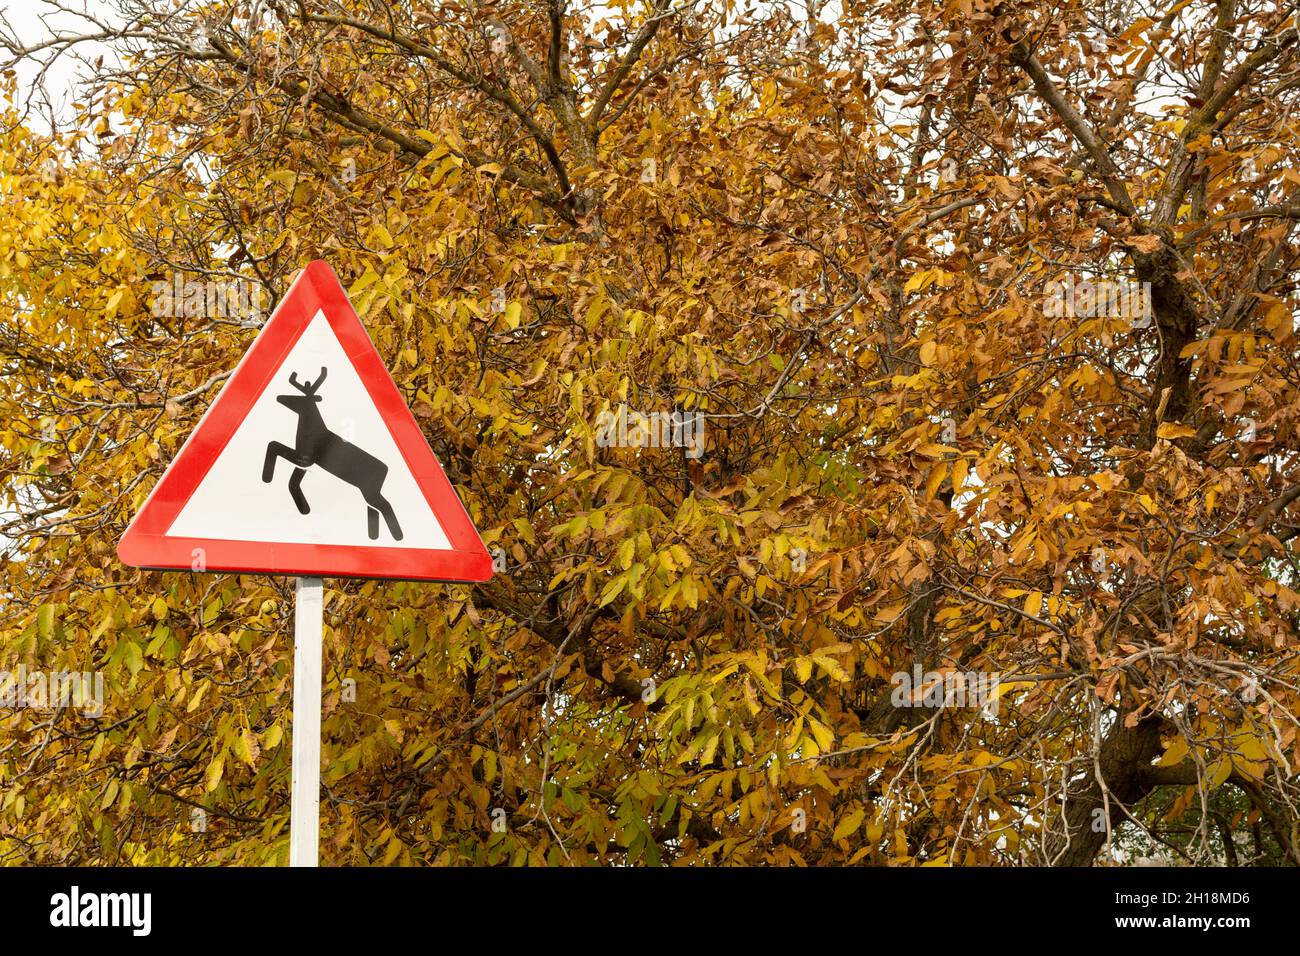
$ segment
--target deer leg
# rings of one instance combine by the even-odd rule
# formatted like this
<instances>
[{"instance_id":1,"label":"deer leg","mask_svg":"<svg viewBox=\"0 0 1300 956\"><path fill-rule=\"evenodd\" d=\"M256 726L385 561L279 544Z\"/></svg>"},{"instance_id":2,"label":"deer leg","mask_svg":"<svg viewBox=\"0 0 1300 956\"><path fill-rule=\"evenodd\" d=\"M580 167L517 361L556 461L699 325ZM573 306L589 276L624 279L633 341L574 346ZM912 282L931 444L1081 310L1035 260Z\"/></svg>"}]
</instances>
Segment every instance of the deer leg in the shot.
<instances>
[{"instance_id":1,"label":"deer leg","mask_svg":"<svg viewBox=\"0 0 1300 956\"><path fill-rule=\"evenodd\" d=\"M380 489L376 488L367 492L361 492L365 498L365 503L370 506L370 525L374 530L370 538L378 538L378 528L376 523L376 511L383 516L383 520L389 527L389 532L395 542L402 540L402 525L398 524L398 518L393 511L393 506L389 505L389 500L380 494Z\"/></svg>"},{"instance_id":2,"label":"deer leg","mask_svg":"<svg viewBox=\"0 0 1300 956\"><path fill-rule=\"evenodd\" d=\"M296 467L292 473L288 485L290 493L300 513L305 515L310 513L310 506L301 489L301 483L306 473L306 468Z\"/></svg>"},{"instance_id":3,"label":"deer leg","mask_svg":"<svg viewBox=\"0 0 1300 956\"><path fill-rule=\"evenodd\" d=\"M262 474L262 481L267 484L273 480L276 460L282 453L285 447L279 443L275 442L270 442L267 447Z\"/></svg>"},{"instance_id":4,"label":"deer leg","mask_svg":"<svg viewBox=\"0 0 1300 956\"><path fill-rule=\"evenodd\" d=\"M398 541L402 540L403 534L392 506L383 496L376 492L371 503L383 516L390 532L394 540Z\"/></svg>"},{"instance_id":5,"label":"deer leg","mask_svg":"<svg viewBox=\"0 0 1300 956\"><path fill-rule=\"evenodd\" d=\"M367 523L368 537L372 540L377 540L379 531L379 513L375 508L367 506Z\"/></svg>"},{"instance_id":6,"label":"deer leg","mask_svg":"<svg viewBox=\"0 0 1300 956\"><path fill-rule=\"evenodd\" d=\"M273 480L276 459L282 457L300 467L307 467L311 462L302 460L302 457L298 455L294 449L279 442L269 442L267 447L262 474L262 481L268 483Z\"/></svg>"}]
</instances>

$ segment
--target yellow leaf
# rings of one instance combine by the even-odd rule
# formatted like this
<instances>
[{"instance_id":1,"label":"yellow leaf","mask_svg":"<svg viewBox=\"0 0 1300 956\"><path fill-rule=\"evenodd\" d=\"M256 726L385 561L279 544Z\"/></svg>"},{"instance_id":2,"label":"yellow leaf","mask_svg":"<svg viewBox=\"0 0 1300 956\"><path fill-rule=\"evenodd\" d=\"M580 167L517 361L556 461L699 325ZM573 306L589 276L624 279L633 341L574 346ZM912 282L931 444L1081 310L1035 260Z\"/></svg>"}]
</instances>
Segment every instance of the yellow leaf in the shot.
<instances>
[{"instance_id":1,"label":"yellow leaf","mask_svg":"<svg viewBox=\"0 0 1300 956\"><path fill-rule=\"evenodd\" d=\"M205 774L205 790L208 792L215 790L222 778L224 771L224 755L219 756L210 763Z\"/></svg>"},{"instance_id":2,"label":"yellow leaf","mask_svg":"<svg viewBox=\"0 0 1300 956\"><path fill-rule=\"evenodd\" d=\"M1162 439L1173 439L1181 437L1190 437L1196 434L1195 429L1181 423L1173 422L1165 422L1160 425L1157 432L1158 437Z\"/></svg>"},{"instance_id":3,"label":"yellow leaf","mask_svg":"<svg viewBox=\"0 0 1300 956\"><path fill-rule=\"evenodd\" d=\"M814 654L812 657L813 661L830 677L839 682L845 682L850 679L849 675L841 665L837 661L830 657L822 654Z\"/></svg>"},{"instance_id":4,"label":"yellow leaf","mask_svg":"<svg viewBox=\"0 0 1300 956\"><path fill-rule=\"evenodd\" d=\"M1210 789L1218 788L1232 774L1232 761L1226 757L1221 757L1210 764L1207 773L1207 784Z\"/></svg>"},{"instance_id":5,"label":"yellow leaf","mask_svg":"<svg viewBox=\"0 0 1300 956\"><path fill-rule=\"evenodd\" d=\"M818 746L823 753L829 752L834 746L834 734L830 729L820 722L809 718L809 727L816 741Z\"/></svg>"},{"instance_id":6,"label":"yellow leaf","mask_svg":"<svg viewBox=\"0 0 1300 956\"><path fill-rule=\"evenodd\" d=\"M1043 596L1042 592L1036 591L1029 594L1025 599L1024 608L1025 613L1035 617L1039 616L1042 606L1043 600Z\"/></svg>"},{"instance_id":7,"label":"yellow leaf","mask_svg":"<svg viewBox=\"0 0 1300 956\"><path fill-rule=\"evenodd\" d=\"M933 499L936 495L948 471L948 464L945 462L940 462L934 466L927 481L926 494L926 499Z\"/></svg>"},{"instance_id":8,"label":"yellow leaf","mask_svg":"<svg viewBox=\"0 0 1300 956\"><path fill-rule=\"evenodd\" d=\"M837 841L845 839L856 831L860 826L865 816L865 810L861 807L857 807L841 817L833 833L833 840Z\"/></svg>"},{"instance_id":9,"label":"yellow leaf","mask_svg":"<svg viewBox=\"0 0 1300 956\"><path fill-rule=\"evenodd\" d=\"M1179 737L1172 742L1156 765L1166 767L1178 764L1188 756L1189 746L1185 738Z\"/></svg>"},{"instance_id":10,"label":"yellow leaf","mask_svg":"<svg viewBox=\"0 0 1300 956\"><path fill-rule=\"evenodd\" d=\"M1267 771L1269 763L1269 751L1264 737L1247 726L1234 735L1233 741L1237 752L1233 757L1233 765L1242 774L1261 780Z\"/></svg>"}]
</instances>

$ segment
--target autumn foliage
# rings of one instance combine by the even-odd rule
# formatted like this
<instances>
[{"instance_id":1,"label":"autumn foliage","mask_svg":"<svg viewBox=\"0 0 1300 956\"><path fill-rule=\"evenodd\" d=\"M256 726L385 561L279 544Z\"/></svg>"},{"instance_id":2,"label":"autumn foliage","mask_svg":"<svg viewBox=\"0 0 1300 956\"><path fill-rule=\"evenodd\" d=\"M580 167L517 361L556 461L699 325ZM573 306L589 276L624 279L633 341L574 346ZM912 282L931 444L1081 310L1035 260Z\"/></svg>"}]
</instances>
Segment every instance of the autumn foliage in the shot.
<instances>
[{"instance_id":1,"label":"autumn foliage","mask_svg":"<svg viewBox=\"0 0 1300 956\"><path fill-rule=\"evenodd\" d=\"M1174 862L1299 863L1300 370L1297 328L1300 61L1296 19L1267 0L839 3L820 8L688 2L216 2L184 15L163 2L126 0L124 22L6 41L15 64L38 62L104 31L107 50L68 118L50 130L11 71L0 143L0 667L103 672L104 715L35 708L0 710L0 858L9 863L258 864L286 862L291 730L292 580L135 570L117 561L114 543L257 332L246 317L153 307L158 282L243 282L273 304L310 258L331 262L503 572L481 587L327 580L321 854L325 864L1088 865L1156 855ZM701 412L704 453L597 441L602 411ZM897 674L998 675L984 707L927 705L923 686L900 705Z\"/></svg>"}]
</instances>

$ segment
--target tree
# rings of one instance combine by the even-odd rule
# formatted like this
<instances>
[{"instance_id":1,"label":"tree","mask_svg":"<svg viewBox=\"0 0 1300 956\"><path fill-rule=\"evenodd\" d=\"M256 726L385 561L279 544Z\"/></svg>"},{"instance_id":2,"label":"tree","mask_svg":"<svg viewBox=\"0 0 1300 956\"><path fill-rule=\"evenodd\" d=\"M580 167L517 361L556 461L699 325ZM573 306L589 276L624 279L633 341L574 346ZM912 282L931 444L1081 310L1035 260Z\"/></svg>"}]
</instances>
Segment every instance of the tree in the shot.
<instances>
[{"instance_id":1,"label":"tree","mask_svg":"<svg viewBox=\"0 0 1300 956\"><path fill-rule=\"evenodd\" d=\"M290 582L263 578L138 572L116 562L114 541L255 334L255 299L271 306L310 257L331 261L504 572L482 587L328 582L321 854L327 863L1086 864L1161 844L1183 861L1297 862L1297 336L1297 22L1274 3L856 3L822 9L657 0L602 8L546 3L229 2L188 14L151 0L122 0L115 18L5 43L15 64L108 44L71 125L36 123L12 73L0 160L7 225L0 232L1 466L6 479L3 646L14 665L104 674L104 716L26 708L4 715L0 848L12 862L283 863L288 849Z\"/></svg>"}]
</instances>

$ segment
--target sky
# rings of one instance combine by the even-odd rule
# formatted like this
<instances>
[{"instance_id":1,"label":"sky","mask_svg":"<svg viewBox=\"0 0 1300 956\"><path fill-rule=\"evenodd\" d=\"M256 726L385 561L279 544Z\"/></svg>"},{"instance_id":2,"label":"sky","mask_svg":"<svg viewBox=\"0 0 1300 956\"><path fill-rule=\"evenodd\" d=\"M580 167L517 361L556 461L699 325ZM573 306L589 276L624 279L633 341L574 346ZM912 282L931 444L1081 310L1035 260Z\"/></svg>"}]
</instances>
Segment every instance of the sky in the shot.
<instances>
[{"instance_id":1,"label":"sky","mask_svg":"<svg viewBox=\"0 0 1300 956\"><path fill-rule=\"evenodd\" d=\"M0 17L7 25L3 31L28 47L49 38L55 30L79 33L92 33L96 28L75 13L83 10L100 19L111 21L115 19L112 4L103 0L60 0L61 9L51 6L44 0L0 0ZM59 120L66 120L72 116L71 104L75 101L77 80L89 75L89 67L66 53L55 59L44 77L42 88ZM29 103L25 97L41 70L39 63L26 60L17 65L21 103ZM107 53L108 49L103 43L88 42L77 46L75 53L79 58L88 59ZM39 108L29 121L32 128L41 131L49 131L47 119Z\"/></svg>"}]
</instances>

